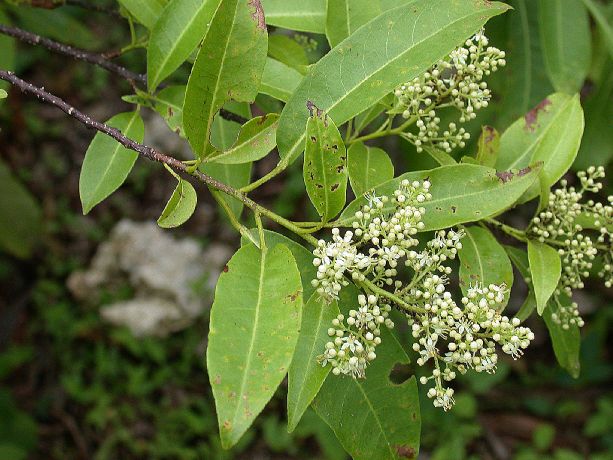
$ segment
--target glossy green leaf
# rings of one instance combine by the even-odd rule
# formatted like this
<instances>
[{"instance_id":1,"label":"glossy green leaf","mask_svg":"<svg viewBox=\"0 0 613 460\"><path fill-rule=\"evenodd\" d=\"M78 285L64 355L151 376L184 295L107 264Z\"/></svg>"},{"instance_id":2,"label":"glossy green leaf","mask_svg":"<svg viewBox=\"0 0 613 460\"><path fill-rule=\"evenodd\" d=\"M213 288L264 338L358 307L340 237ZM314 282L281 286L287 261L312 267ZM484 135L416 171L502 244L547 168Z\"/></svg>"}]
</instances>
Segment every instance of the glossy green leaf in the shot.
<instances>
[{"instance_id":1,"label":"glossy green leaf","mask_svg":"<svg viewBox=\"0 0 613 460\"><path fill-rule=\"evenodd\" d=\"M166 5L166 0L118 0L121 5L139 22L149 29L152 29L161 15Z\"/></svg>"},{"instance_id":2,"label":"glossy green leaf","mask_svg":"<svg viewBox=\"0 0 613 460\"><path fill-rule=\"evenodd\" d=\"M307 192L311 201L324 222L329 220L338 214L343 208L345 204L348 175L347 170L347 153L341 136L334 122L324 113L312 106L313 114L308 120L306 129L307 143L305 151L303 173Z\"/></svg>"},{"instance_id":3,"label":"glossy green leaf","mask_svg":"<svg viewBox=\"0 0 613 460\"><path fill-rule=\"evenodd\" d=\"M187 181L183 179L178 175L173 173L178 182L177 186L171 196L157 222L160 227L165 228L174 228L179 226L186 222L191 217L195 210L197 202L197 195L193 186Z\"/></svg>"},{"instance_id":4,"label":"glossy green leaf","mask_svg":"<svg viewBox=\"0 0 613 460\"><path fill-rule=\"evenodd\" d=\"M554 292L558 284L561 273L561 261L559 256L557 250L546 244L532 240L528 240L528 256L529 260L531 277L536 297L538 314L542 315L548 301Z\"/></svg>"},{"instance_id":5,"label":"glossy green leaf","mask_svg":"<svg viewBox=\"0 0 613 460\"><path fill-rule=\"evenodd\" d=\"M504 283L509 290L513 284L513 269L507 253L494 236L488 229L476 226L471 226L464 229L466 234L462 241L462 248L458 253L460 264L459 278L462 291L465 295L470 287L478 283L485 286L492 284L500 285ZM507 293L504 303L508 302L509 295Z\"/></svg>"},{"instance_id":6,"label":"glossy green leaf","mask_svg":"<svg viewBox=\"0 0 613 460\"><path fill-rule=\"evenodd\" d=\"M337 303L333 302L329 305L321 301L319 294L314 292L303 308L300 334L288 376L288 394L287 398L288 416L288 431L292 432L296 427L302 416L320 389L330 370L330 366L321 367L316 358L323 353L326 343L330 340L327 331L332 321L340 313Z\"/></svg>"},{"instance_id":7,"label":"glossy green leaf","mask_svg":"<svg viewBox=\"0 0 613 460\"><path fill-rule=\"evenodd\" d=\"M154 108L165 120L172 131L183 137L184 137L183 124L183 107L182 107L185 96L185 91L186 87L183 85L179 85L175 86L169 86L161 90L155 97Z\"/></svg>"},{"instance_id":8,"label":"glossy green leaf","mask_svg":"<svg viewBox=\"0 0 613 460\"><path fill-rule=\"evenodd\" d=\"M552 0L542 0L538 2L539 8L540 35L544 58L544 62L550 79L556 91L574 94L580 90L588 73L591 60L591 34L587 7L580 1Z\"/></svg>"},{"instance_id":9,"label":"glossy green leaf","mask_svg":"<svg viewBox=\"0 0 613 460\"><path fill-rule=\"evenodd\" d=\"M252 163L232 164L201 163L199 170L230 186L237 189L246 185L250 182L252 167ZM227 149L231 147L237 139L240 131L240 126L236 123L226 120L217 115L214 120L212 128L211 140L213 144L223 149ZM236 217L240 216L243 208L243 203L232 197L222 194L221 199L225 200L233 212Z\"/></svg>"},{"instance_id":10,"label":"glossy green leaf","mask_svg":"<svg viewBox=\"0 0 613 460\"><path fill-rule=\"evenodd\" d=\"M553 89L544 66L541 45L539 35L538 2L531 0L512 0L508 3L514 8L507 15L508 40L505 46L507 64L503 72L504 77L502 81L503 99L502 104L495 110L500 114L496 121L496 126L502 130L519 117L526 113L547 95L552 93Z\"/></svg>"},{"instance_id":11,"label":"glossy green leaf","mask_svg":"<svg viewBox=\"0 0 613 460\"><path fill-rule=\"evenodd\" d=\"M394 176L394 167L391 160L386 152L380 148L367 146L360 141L351 145L347 152L348 157L347 162L347 167L351 186L356 196L361 195L371 189L393 178Z\"/></svg>"},{"instance_id":12,"label":"glossy green leaf","mask_svg":"<svg viewBox=\"0 0 613 460\"><path fill-rule=\"evenodd\" d=\"M79 191L84 214L89 213L92 208L110 195L122 185L130 172L138 156L137 153L124 147L116 141L103 133L97 133L88 148L82 166L79 181ZM119 130L126 136L138 142L142 142L144 137L144 124L138 112L127 112L116 115L106 122L106 124Z\"/></svg>"},{"instance_id":13,"label":"glossy green leaf","mask_svg":"<svg viewBox=\"0 0 613 460\"><path fill-rule=\"evenodd\" d=\"M266 244L270 249L279 244L286 246L291 252L296 262L301 277L303 288L303 299L310 299L311 295L316 291L311 282L316 277L316 269L312 263L314 256L307 248L283 235L269 230L264 230ZM258 229L251 229L250 231L254 238L258 239ZM241 245L249 244L249 240L242 236L241 241Z\"/></svg>"},{"instance_id":14,"label":"glossy green leaf","mask_svg":"<svg viewBox=\"0 0 613 460\"><path fill-rule=\"evenodd\" d=\"M323 34L325 30L326 0L302 0L298 1L278 0L261 0L264 10L267 24L275 26L298 31L318 33Z\"/></svg>"},{"instance_id":15,"label":"glossy green leaf","mask_svg":"<svg viewBox=\"0 0 613 460\"><path fill-rule=\"evenodd\" d=\"M6 165L0 160L0 252L5 251L19 258L25 258L29 257L34 246L42 233L42 211L36 199L13 175Z\"/></svg>"},{"instance_id":16,"label":"glossy green leaf","mask_svg":"<svg viewBox=\"0 0 613 460\"><path fill-rule=\"evenodd\" d=\"M438 165L443 166L449 165L453 165L457 163L453 157L449 154L435 147L429 146L424 146L423 149Z\"/></svg>"},{"instance_id":17,"label":"glossy green leaf","mask_svg":"<svg viewBox=\"0 0 613 460\"><path fill-rule=\"evenodd\" d=\"M550 300L549 304L543 314L543 318L548 329L555 355L558 362L572 377L578 378L580 373L580 352L581 340L580 329L576 324L569 325L566 329L552 319L552 315L557 311L559 307L556 302ZM571 299L565 296L560 296L562 302L570 305Z\"/></svg>"},{"instance_id":18,"label":"glossy green leaf","mask_svg":"<svg viewBox=\"0 0 613 460\"><path fill-rule=\"evenodd\" d=\"M382 343L377 348L377 357L367 369L365 379L356 379L346 376L329 376L313 402L313 406L318 415L332 428L342 445L355 460L393 460L407 458L417 458L419 443L421 422L416 380L414 376L399 385L390 381L389 374L397 363L409 363L408 357L394 336L384 328L381 335Z\"/></svg>"},{"instance_id":19,"label":"glossy green leaf","mask_svg":"<svg viewBox=\"0 0 613 460\"><path fill-rule=\"evenodd\" d=\"M302 302L302 289L299 272L291 252L282 243L265 252L260 252L254 245L250 244L239 249L231 259L219 279L211 312L207 354L207 367L215 401L222 444L223 448L229 448L237 442L271 398L288 371L300 329Z\"/></svg>"},{"instance_id":20,"label":"glossy green leaf","mask_svg":"<svg viewBox=\"0 0 613 460\"><path fill-rule=\"evenodd\" d=\"M215 163L226 164L236 164L259 160L268 154L275 147L276 143L275 135L278 122L279 115L275 114L270 114L253 118L242 127L236 143L230 149L215 153L208 161Z\"/></svg>"},{"instance_id":21,"label":"glossy green leaf","mask_svg":"<svg viewBox=\"0 0 613 460\"><path fill-rule=\"evenodd\" d=\"M153 91L160 83L164 79L177 69L190 55L201 41L205 34L214 15L220 4L221 0L172 0L166 7L152 30L147 49L147 74L149 91Z\"/></svg>"},{"instance_id":22,"label":"glossy green leaf","mask_svg":"<svg viewBox=\"0 0 613 460\"><path fill-rule=\"evenodd\" d=\"M300 83L303 77L298 71L275 59L267 58L263 73L259 92L275 98L283 102L287 102Z\"/></svg>"},{"instance_id":23,"label":"glossy green leaf","mask_svg":"<svg viewBox=\"0 0 613 460\"><path fill-rule=\"evenodd\" d=\"M382 12L380 0L327 0L326 25L326 33L329 43L332 48L342 41L354 32L360 27L376 17Z\"/></svg>"},{"instance_id":24,"label":"glossy green leaf","mask_svg":"<svg viewBox=\"0 0 613 460\"><path fill-rule=\"evenodd\" d=\"M200 158L204 156L208 145L213 119L226 101L230 99L242 102L252 102L257 94L266 58L267 46L267 33L262 10L258 0L223 0L213 17L189 77L183 111L183 121L186 135L195 154Z\"/></svg>"},{"instance_id":25,"label":"glossy green leaf","mask_svg":"<svg viewBox=\"0 0 613 460\"><path fill-rule=\"evenodd\" d=\"M504 248L513 264L520 273L528 287L528 293L523 303L515 316L523 322L533 313L536 308L536 299L530 274L528 255L526 251L515 247L505 246Z\"/></svg>"},{"instance_id":26,"label":"glossy green leaf","mask_svg":"<svg viewBox=\"0 0 613 460\"><path fill-rule=\"evenodd\" d=\"M583 133L584 123L584 118L578 95L573 96L557 93L546 98L523 117L512 124L501 136L499 153L495 168L502 170L506 170L514 168L523 168L540 160L544 163L542 172L546 185L550 186L559 180L572 164L577 154ZM540 186L536 184L526 195L522 201L526 201L538 195Z\"/></svg>"},{"instance_id":27,"label":"glossy green leaf","mask_svg":"<svg viewBox=\"0 0 613 460\"><path fill-rule=\"evenodd\" d=\"M423 231L446 228L463 223L481 220L501 212L512 206L517 200L537 179L540 169L538 165L522 171L508 172L497 172L493 169L478 165L466 164L446 165L431 170L411 172L402 175L375 188L375 195L380 196L385 195L392 196L402 180L406 179L411 181L428 179L432 185L430 190L432 199L421 204L426 210L423 220L425 227ZM339 225L350 225L354 218L355 213L369 201L363 196L350 203L341 215L338 221ZM383 209L391 211L392 206L389 202Z\"/></svg>"},{"instance_id":28,"label":"glossy green leaf","mask_svg":"<svg viewBox=\"0 0 613 460\"><path fill-rule=\"evenodd\" d=\"M499 2L477 2L470 0L458 0L451 3L446 0L417 0L408 5L404 5L384 13L358 30L311 67L282 112L277 135L278 148L283 162L290 163L299 156L305 145L305 126L309 113L305 106L307 100L311 100L316 106L325 111L339 126L375 103L397 86L419 75L435 62L445 56L467 37L474 33L491 17L506 11L509 7Z\"/></svg>"},{"instance_id":29,"label":"glossy green leaf","mask_svg":"<svg viewBox=\"0 0 613 460\"><path fill-rule=\"evenodd\" d=\"M309 63L304 47L299 44L296 40L286 35L279 34L269 35L268 46L268 55L276 60L301 72L303 72Z\"/></svg>"},{"instance_id":30,"label":"glossy green leaf","mask_svg":"<svg viewBox=\"0 0 613 460\"><path fill-rule=\"evenodd\" d=\"M496 129L489 126L482 126L482 132L478 141L478 148L476 158L478 163L484 166L493 167L496 165L500 147L500 135Z\"/></svg>"}]
</instances>

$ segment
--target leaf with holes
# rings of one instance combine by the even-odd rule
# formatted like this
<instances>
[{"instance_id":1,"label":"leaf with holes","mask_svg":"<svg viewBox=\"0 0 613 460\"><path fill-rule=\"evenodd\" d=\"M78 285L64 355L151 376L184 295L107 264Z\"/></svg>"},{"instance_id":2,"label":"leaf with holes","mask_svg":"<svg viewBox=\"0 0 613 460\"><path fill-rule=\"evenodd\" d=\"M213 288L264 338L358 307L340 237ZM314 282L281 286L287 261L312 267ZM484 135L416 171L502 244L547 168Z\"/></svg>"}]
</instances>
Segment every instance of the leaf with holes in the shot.
<instances>
[{"instance_id":1,"label":"leaf with holes","mask_svg":"<svg viewBox=\"0 0 613 460\"><path fill-rule=\"evenodd\" d=\"M488 229L474 226L464 228L466 234L462 241L462 248L458 253L460 264L460 287L465 295L469 288L477 283L487 286L491 284L500 285L504 283L509 290L513 284L513 269L508 256L504 249ZM505 296L504 306L509 300L509 291Z\"/></svg>"},{"instance_id":2,"label":"leaf with holes","mask_svg":"<svg viewBox=\"0 0 613 460\"><path fill-rule=\"evenodd\" d=\"M336 125L326 114L315 107L309 106L314 113L308 120L306 129L307 143L305 150L303 174L307 192L313 204L325 223L335 216L343 209L346 199L346 192L348 176L347 171L347 155L344 143Z\"/></svg>"},{"instance_id":3,"label":"leaf with holes","mask_svg":"<svg viewBox=\"0 0 613 460\"><path fill-rule=\"evenodd\" d=\"M357 115L380 100L397 86L419 75L438 60L444 57L466 38L480 29L488 19L509 9L507 5L497 2L478 2L471 0L459 0L452 2L445 0L417 0L385 12L359 29L311 67L282 112L277 135L277 143L283 164L289 164L299 157L305 146L305 125L309 115L304 102L311 100L334 120L338 126Z\"/></svg>"},{"instance_id":4,"label":"leaf with holes","mask_svg":"<svg viewBox=\"0 0 613 460\"><path fill-rule=\"evenodd\" d=\"M88 148L82 166L79 181L79 191L84 214L90 213L91 209L110 195L122 185L130 172L138 156L137 153L124 147L117 141L103 133L97 133ZM138 112L125 112L117 115L108 120L106 124L121 131L125 136L141 143L144 137L144 124Z\"/></svg>"},{"instance_id":5,"label":"leaf with holes","mask_svg":"<svg viewBox=\"0 0 613 460\"><path fill-rule=\"evenodd\" d=\"M236 164L245 163L258 160L262 158L272 151L276 144L276 140L275 136L279 115L277 114L268 114L260 117L255 117L242 126L240 133L236 142L230 149L214 153L207 161L222 164Z\"/></svg>"},{"instance_id":6,"label":"leaf with holes","mask_svg":"<svg viewBox=\"0 0 613 460\"><path fill-rule=\"evenodd\" d=\"M376 17L382 12L379 0L327 0L326 25L326 35L332 48L349 36L360 27Z\"/></svg>"},{"instance_id":7,"label":"leaf with holes","mask_svg":"<svg viewBox=\"0 0 613 460\"><path fill-rule=\"evenodd\" d=\"M222 444L225 449L235 445L270 399L285 376L290 364L300 329L302 302L302 289L299 272L291 252L284 245L280 244L262 253L251 243L236 251L219 279L211 312L207 354L207 367L215 401Z\"/></svg>"},{"instance_id":8,"label":"leaf with holes","mask_svg":"<svg viewBox=\"0 0 613 460\"><path fill-rule=\"evenodd\" d=\"M330 426L345 449L355 460L394 460L402 458L417 458L419 443L421 422L416 380L414 376L399 385L391 382L389 376L396 363L406 364L410 360L394 336L384 328L381 333L382 343L377 348L377 358L366 368L367 379L354 379L349 376L329 376L313 402L313 406L318 415Z\"/></svg>"},{"instance_id":9,"label":"leaf with holes","mask_svg":"<svg viewBox=\"0 0 613 460\"><path fill-rule=\"evenodd\" d=\"M573 96L557 93L549 96L524 116L515 122L502 134L496 168L500 170L506 170L514 168L523 168L538 161L543 161L543 169L542 173L546 186L550 186L560 179L572 164L577 154L583 133L584 123L584 118L578 95ZM526 201L537 196L540 192L537 182L521 200Z\"/></svg>"},{"instance_id":10,"label":"leaf with holes","mask_svg":"<svg viewBox=\"0 0 613 460\"><path fill-rule=\"evenodd\" d=\"M356 196L360 196L369 190L393 178L394 174L394 167L391 160L386 152L380 148L367 146L360 141L351 145L347 153L348 157L347 164L350 183L353 190Z\"/></svg>"},{"instance_id":11,"label":"leaf with holes","mask_svg":"<svg viewBox=\"0 0 613 460\"><path fill-rule=\"evenodd\" d=\"M171 172L178 181L177 187L175 189L157 222L160 227L165 228L174 228L179 226L186 222L191 217L195 210L197 202L197 195L193 186L187 181L181 178L178 174Z\"/></svg>"},{"instance_id":12,"label":"leaf with holes","mask_svg":"<svg viewBox=\"0 0 613 460\"><path fill-rule=\"evenodd\" d=\"M540 164L517 171L496 172L496 170L483 166L470 164L455 164L424 171L408 172L374 188L375 195L380 196L384 195L391 196L398 188L402 180L421 181L428 179L432 185L431 189L432 199L421 204L426 210L423 220L425 227L423 231L447 228L458 224L476 221L495 215L513 206L518 199L537 179L540 171ZM359 197L346 207L336 224L343 226L353 223L355 213L368 203L367 197ZM391 211L393 206L390 200L384 207L383 211Z\"/></svg>"},{"instance_id":13,"label":"leaf with holes","mask_svg":"<svg viewBox=\"0 0 613 460\"><path fill-rule=\"evenodd\" d=\"M542 315L547 303L557 287L561 273L561 261L557 250L547 244L532 240L528 240L528 254L531 277L535 292L537 304L538 315Z\"/></svg>"},{"instance_id":14,"label":"leaf with holes","mask_svg":"<svg viewBox=\"0 0 613 460\"><path fill-rule=\"evenodd\" d=\"M483 126L481 134L478 141L478 148L476 157L477 163L483 165L483 166L494 167L497 161L500 145L500 135L496 129L490 126Z\"/></svg>"},{"instance_id":15,"label":"leaf with holes","mask_svg":"<svg viewBox=\"0 0 613 460\"><path fill-rule=\"evenodd\" d=\"M176 70L190 55L196 48L205 34L221 0L172 0L166 7L153 27L147 46L147 71L148 87L151 92L155 90L162 80Z\"/></svg>"},{"instance_id":16,"label":"leaf with holes","mask_svg":"<svg viewBox=\"0 0 613 460\"><path fill-rule=\"evenodd\" d=\"M186 135L197 158L203 158L207 152L213 120L226 101L252 102L257 94L266 59L267 45L267 34L264 16L259 0L222 0L212 19L211 24L205 36L188 81L183 111L183 122Z\"/></svg>"},{"instance_id":17,"label":"leaf with holes","mask_svg":"<svg viewBox=\"0 0 613 460\"><path fill-rule=\"evenodd\" d=\"M541 0L538 4L539 9L540 35L545 64L550 80L557 91L573 94L581 89L590 68L591 58L591 34L588 11L582 1L546 0Z\"/></svg>"}]
</instances>

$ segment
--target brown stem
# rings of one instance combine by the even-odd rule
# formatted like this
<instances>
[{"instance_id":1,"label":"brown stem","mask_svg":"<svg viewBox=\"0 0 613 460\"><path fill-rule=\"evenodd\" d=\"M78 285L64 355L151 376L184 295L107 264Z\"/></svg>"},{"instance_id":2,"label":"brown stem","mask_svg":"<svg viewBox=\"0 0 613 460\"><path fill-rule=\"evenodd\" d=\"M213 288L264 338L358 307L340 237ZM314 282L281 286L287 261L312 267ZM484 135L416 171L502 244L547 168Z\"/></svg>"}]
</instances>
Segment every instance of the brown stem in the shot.
<instances>
[{"instance_id":1,"label":"brown stem","mask_svg":"<svg viewBox=\"0 0 613 460\"><path fill-rule=\"evenodd\" d=\"M120 13L117 10L94 4L90 1L84 0L31 0L28 2L23 2L30 6L43 9L54 9L63 6L74 6L93 11L106 14L117 17L121 17Z\"/></svg>"},{"instance_id":2,"label":"brown stem","mask_svg":"<svg viewBox=\"0 0 613 460\"><path fill-rule=\"evenodd\" d=\"M54 52L71 57L76 60L82 61L96 65L127 80L132 83L140 83L147 86L147 76L144 74L139 74L131 71L110 61L108 56L90 52L61 43L46 38L18 28L0 24L0 33L17 39L21 41L35 46L40 45ZM241 124L245 124L248 120L225 109L220 109L221 118Z\"/></svg>"}]
</instances>

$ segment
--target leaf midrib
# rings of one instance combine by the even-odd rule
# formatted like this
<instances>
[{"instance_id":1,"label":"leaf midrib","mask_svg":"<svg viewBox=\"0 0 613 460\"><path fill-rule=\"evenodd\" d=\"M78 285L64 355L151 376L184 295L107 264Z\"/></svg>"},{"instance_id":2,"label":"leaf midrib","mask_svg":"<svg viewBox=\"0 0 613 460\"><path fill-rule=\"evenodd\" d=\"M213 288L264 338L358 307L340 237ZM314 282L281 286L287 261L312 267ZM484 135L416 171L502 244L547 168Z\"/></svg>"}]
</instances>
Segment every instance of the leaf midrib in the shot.
<instances>
[{"instance_id":1,"label":"leaf midrib","mask_svg":"<svg viewBox=\"0 0 613 460\"><path fill-rule=\"evenodd\" d=\"M353 380L354 384L358 387L363 396L364 399L367 403L380 430L380 433L383 437L385 441L386 446L391 455L391 458L396 458L396 455L392 449L391 443L386 434L386 430L384 429L380 419L373 406L367 394L362 387L357 381Z\"/></svg>"},{"instance_id":2,"label":"leaf midrib","mask_svg":"<svg viewBox=\"0 0 613 460\"><path fill-rule=\"evenodd\" d=\"M474 248L474 251L476 255L477 259L479 265L480 277L482 283L485 284L485 274L483 265L481 259L477 244L470 231L465 231L466 235L469 239Z\"/></svg>"},{"instance_id":3,"label":"leaf midrib","mask_svg":"<svg viewBox=\"0 0 613 460\"><path fill-rule=\"evenodd\" d=\"M439 29L432 34L425 37L421 40L413 44L413 46L398 55L394 58L388 61L383 65L379 67L353 86L353 88L338 99L338 100L325 110L329 113L331 112L349 96L375 75L396 61L402 58L413 49L434 37L438 36L441 32L441 31L450 27L459 22L464 21L474 16L479 16L483 14L482 10L459 18L447 24L444 29ZM304 140L306 135L303 133L291 147L288 151L286 157L292 157L293 153ZM406 6L407 5L403 5L388 11L395 11ZM329 54L323 58L319 62L327 62L326 57L332 55ZM302 81L301 85L305 83Z\"/></svg>"}]
</instances>

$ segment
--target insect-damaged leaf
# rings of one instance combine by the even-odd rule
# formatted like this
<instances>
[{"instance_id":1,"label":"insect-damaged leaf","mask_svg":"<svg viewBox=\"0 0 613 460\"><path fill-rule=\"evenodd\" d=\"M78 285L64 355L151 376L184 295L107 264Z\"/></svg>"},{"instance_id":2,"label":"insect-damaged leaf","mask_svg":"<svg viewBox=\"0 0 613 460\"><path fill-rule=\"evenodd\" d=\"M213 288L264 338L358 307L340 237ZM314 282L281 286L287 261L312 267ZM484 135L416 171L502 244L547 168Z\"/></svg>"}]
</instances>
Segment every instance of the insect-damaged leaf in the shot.
<instances>
[{"instance_id":1,"label":"insect-damaged leaf","mask_svg":"<svg viewBox=\"0 0 613 460\"><path fill-rule=\"evenodd\" d=\"M500 147L500 135L496 129L490 126L483 126L481 134L478 141L478 148L476 157L477 163L483 165L483 166L494 167L496 163Z\"/></svg>"},{"instance_id":2,"label":"insect-damaged leaf","mask_svg":"<svg viewBox=\"0 0 613 460\"><path fill-rule=\"evenodd\" d=\"M259 0L222 0L213 17L189 77L183 110L183 122L186 135L196 156L202 158L207 150L214 117L226 101L252 102L257 95L266 58L267 48L267 34L263 11Z\"/></svg>"},{"instance_id":3,"label":"insect-damaged leaf","mask_svg":"<svg viewBox=\"0 0 613 460\"><path fill-rule=\"evenodd\" d=\"M309 108L313 115L308 119L306 133L306 142L303 173L307 192L316 209L324 222L328 221L339 213L343 209L346 199L346 192L348 176L347 171L347 155L344 143L338 129L331 119L322 111L310 104Z\"/></svg>"},{"instance_id":4,"label":"insect-damaged leaf","mask_svg":"<svg viewBox=\"0 0 613 460\"><path fill-rule=\"evenodd\" d=\"M546 244L532 240L528 240L528 255L532 280L536 297L538 314L542 315L547 303L557 287L561 273L561 262L560 257L556 249Z\"/></svg>"},{"instance_id":5,"label":"insect-damaged leaf","mask_svg":"<svg viewBox=\"0 0 613 460\"><path fill-rule=\"evenodd\" d=\"M493 284L499 285L504 283L509 291L513 283L513 269L507 253L489 230L478 226L465 227L466 236L462 240L462 248L458 253L460 264L460 287L465 295L470 287L478 283L486 286ZM508 303L509 292L505 296L504 304Z\"/></svg>"},{"instance_id":6,"label":"insect-damaged leaf","mask_svg":"<svg viewBox=\"0 0 613 460\"><path fill-rule=\"evenodd\" d=\"M118 142L105 134L99 132L95 136L88 148L82 166L79 181L79 190L84 214L88 213L91 209L110 195L122 185L130 172L137 158L137 153L124 147ZM108 120L106 124L121 131L127 137L139 142L143 142L144 132L144 124L138 112L125 112L117 115Z\"/></svg>"},{"instance_id":7,"label":"insect-damaged leaf","mask_svg":"<svg viewBox=\"0 0 613 460\"><path fill-rule=\"evenodd\" d=\"M177 178L178 182L177 186L171 196L157 222L160 227L165 228L172 228L180 226L188 220L194 212L197 204L197 195L195 189L190 183L174 173L172 174Z\"/></svg>"},{"instance_id":8,"label":"insect-damaged leaf","mask_svg":"<svg viewBox=\"0 0 613 460\"><path fill-rule=\"evenodd\" d=\"M305 145L304 125L310 113L304 108L305 101L310 99L339 125L360 113L380 100L397 86L419 75L438 60L443 58L467 37L479 30L488 19L505 11L510 7L502 3L468 0L417 0L385 12L359 29L311 67L282 112L277 135L277 142L282 162L288 164L294 161L301 153Z\"/></svg>"},{"instance_id":9,"label":"insect-damaged leaf","mask_svg":"<svg viewBox=\"0 0 613 460\"><path fill-rule=\"evenodd\" d=\"M421 422L416 381L414 376L400 385L392 383L388 377L397 362L403 364L410 362L408 357L392 333L383 328L381 332L382 343L377 349L377 358L368 366L366 379L354 379L349 376L337 376L329 375L314 401L313 406L318 415L330 426L345 449L355 460L392 460L417 458L419 443Z\"/></svg>"},{"instance_id":10,"label":"insect-damaged leaf","mask_svg":"<svg viewBox=\"0 0 613 460\"><path fill-rule=\"evenodd\" d=\"M207 367L215 401L222 444L225 449L236 444L275 392L288 370L299 333L302 307L302 290L299 272L291 252L281 243L262 253L251 243L236 251L219 279L211 312L207 359Z\"/></svg>"},{"instance_id":11,"label":"insect-damaged leaf","mask_svg":"<svg viewBox=\"0 0 613 460\"><path fill-rule=\"evenodd\" d=\"M514 205L519 197L537 180L541 167L537 165L520 170L497 172L493 169L484 166L469 164L455 164L424 171L408 172L373 189L376 196L391 196L404 179L412 181L429 179L432 185L431 189L432 199L421 204L426 210L423 220L425 226L424 231L446 228L462 223L477 221L499 213ZM366 196L360 196L346 207L338 221L338 225L350 225L354 218L355 213L368 203ZM392 204L388 202L382 210L392 211Z\"/></svg>"}]
</instances>

